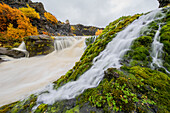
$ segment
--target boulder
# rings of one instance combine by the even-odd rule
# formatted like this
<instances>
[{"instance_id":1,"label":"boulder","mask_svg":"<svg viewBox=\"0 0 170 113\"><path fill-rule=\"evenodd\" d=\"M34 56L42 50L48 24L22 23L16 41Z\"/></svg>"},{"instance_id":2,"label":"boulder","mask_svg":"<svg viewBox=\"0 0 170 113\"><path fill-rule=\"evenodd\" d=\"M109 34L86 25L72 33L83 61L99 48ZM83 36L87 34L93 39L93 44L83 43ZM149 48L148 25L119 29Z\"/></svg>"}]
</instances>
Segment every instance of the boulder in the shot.
<instances>
[{"instance_id":1,"label":"boulder","mask_svg":"<svg viewBox=\"0 0 170 113\"><path fill-rule=\"evenodd\" d=\"M26 44L26 49L29 53L29 55L30 57L38 55L46 55L52 52L53 50L54 52L54 41L50 36L46 35L38 35L36 36L29 36L24 38L25 46Z\"/></svg>"},{"instance_id":2,"label":"boulder","mask_svg":"<svg viewBox=\"0 0 170 113\"><path fill-rule=\"evenodd\" d=\"M163 7L168 5L169 3L170 5L170 0L158 0L160 5L159 6L159 7Z\"/></svg>"},{"instance_id":3,"label":"boulder","mask_svg":"<svg viewBox=\"0 0 170 113\"><path fill-rule=\"evenodd\" d=\"M10 57L17 58L25 57L25 53L21 51L11 49L0 47L0 55L5 55Z\"/></svg>"}]
</instances>

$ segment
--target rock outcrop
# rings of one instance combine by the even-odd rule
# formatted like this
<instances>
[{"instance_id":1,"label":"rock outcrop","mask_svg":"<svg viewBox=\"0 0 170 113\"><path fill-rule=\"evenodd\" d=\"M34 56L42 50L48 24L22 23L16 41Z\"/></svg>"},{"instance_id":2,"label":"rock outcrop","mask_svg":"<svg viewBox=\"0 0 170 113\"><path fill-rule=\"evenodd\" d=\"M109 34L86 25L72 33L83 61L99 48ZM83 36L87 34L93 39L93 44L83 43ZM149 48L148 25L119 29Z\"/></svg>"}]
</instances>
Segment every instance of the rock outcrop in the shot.
<instances>
[{"instance_id":1,"label":"rock outcrop","mask_svg":"<svg viewBox=\"0 0 170 113\"><path fill-rule=\"evenodd\" d=\"M98 29L102 29L103 31L103 28L100 28L92 26L85 26L81 24L76 24L78 25L72 25L71 27L73 34L75 34L77 36L82 36L95 35L95 34Z\"/></svg>"},{"instance_id":2,"label":"rock outcrop","mask_svg":"<svg viewBox=\"0 0 170 113\"><path fill-rule=\"evenodd\" d=\"M159 7L163 7L168 5L169 3L170 5L170 0L158 0L160 4Z\"/></svg>"},{"instance_id":3,"label":"rock outcrop","mask_svg":"<svg viewBox=\"0 0 170 113\"><path fill-rule=\"evenodd\" d=\"M29 36L24 38L25 46L26 44L26 49L28 52L30 57L38 55L45 55L51 53L53 50L54 52L54 41L50 36L44 35L40 35L36 36Z\"/></svg>"}]
</instances>

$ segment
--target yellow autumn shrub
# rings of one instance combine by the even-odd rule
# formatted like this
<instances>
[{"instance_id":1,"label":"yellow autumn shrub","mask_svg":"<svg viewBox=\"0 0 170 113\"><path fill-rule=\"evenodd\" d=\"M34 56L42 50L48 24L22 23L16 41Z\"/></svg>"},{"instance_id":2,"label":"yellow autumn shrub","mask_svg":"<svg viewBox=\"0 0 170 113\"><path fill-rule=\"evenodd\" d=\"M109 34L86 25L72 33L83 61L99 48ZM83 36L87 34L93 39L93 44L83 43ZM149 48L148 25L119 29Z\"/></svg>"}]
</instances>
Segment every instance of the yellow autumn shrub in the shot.
<instances>
[{"instance_id":1,"label":"yellow autumn shrub","mask_svg":"<svg viewBox=\"0 0 170 113\"><path fill-rule=\"evenodd\" d=\"M13 39L18 39L26 34L25 30L23 29L15 28L14 29L13 24L9 24L9 26L7 28L7 37L9 37Z\"/></svg>"},{"instance_id":2,"label":"yellow autumn shrub","mask_svg":"<svg viewBox=\"0 0 170 113\"><path fill-rule=\"evenodd\" d=\"M74 31L76 30L74 26L71 26L71 30Z\"/></svg>"},{"instance_id":3,"label":"yellow autumn shrub","mask_svg":"<svg viewBox=\"0 0 170 113\"><path fill-rule=\"evenodd\" d=\"M58 21L55 16L54 17L51 13L45 12L44 15L46 19L52 23L56 24L57 22L58 24Z\"/></svg>"},{"instance_id":4,"label":"yellow autumn shrub","mask_svg":"<svg viewBox=\"0 0 170 113\"><path fill-rule=\"evenodd\" d=\"M36 18L40 19L39 13L36 12L34 8L30 7L27 3L27 8L23 7L18 9L22 12L23 12L26 17L31 18Z\"/></svg>"},{"instance_id":5,"label":"yellow autumn shrub","mask_svg":"<svg viewBox=\"0 0 170 113\"><path fill-rule=\"evenodd\" d=\"M38 35L38 33L37 28L33 26L30 22L29 18L28 18L19 10L15 8L11 8L10 6L6 4L1 4L0 2L0 31L6 33L2 36L5 37L7 41L12 42L12 40L16 39L18 40L22 40L24 37L32 35Z\"/></svg>"},{"instance_id":6,"label":"yellow autumn shrub","mask_svg":"<svg viewBox=\"0 0 170 113\"><path fill-rule=\"evenodd\" d=\"M98 29L95 34L97 36L101 34L103 30Z\"/></svg>"}]
</instances>

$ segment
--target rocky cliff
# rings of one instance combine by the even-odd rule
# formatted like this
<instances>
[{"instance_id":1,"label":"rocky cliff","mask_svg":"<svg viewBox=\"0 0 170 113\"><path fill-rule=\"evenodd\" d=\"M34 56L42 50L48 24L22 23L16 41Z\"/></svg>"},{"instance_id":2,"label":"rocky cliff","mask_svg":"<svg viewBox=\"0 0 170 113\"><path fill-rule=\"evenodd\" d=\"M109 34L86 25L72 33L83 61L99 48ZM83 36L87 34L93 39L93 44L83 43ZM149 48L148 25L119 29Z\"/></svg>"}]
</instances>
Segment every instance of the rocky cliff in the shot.
<instances>
[{"instance_id":1,"label":"rocky cliff","mask_svg":"<svg viewBox=\"0 0 170 113\"><path fill-rule=\"evenodd\" d=\"M40 19L35 18L31 18L31 24L32 22L33 26L36 26L38 30L38 31L40 34L47 33L51 35L72 35L71 31L71 27L68 23L66 24L62 22L58 21L58 23L52 23L49 21L44 17L44 13L47 12L44 8L43 4L40 2L33 2L30 0L0 0L1 4L2 2L6 4L7 4L12 7L18 8L27 7L27 4L31 7L35 9L36 12L40 14Z\"/></svg>"},{"instance_id":2,"label":"rocky cliff","mask_svg":"<svg viewBox=\"0 0 170 113\"><path fill-rule=\"evenodd\" d=\"M35 11L39 13L40 15L40 19L34 18L31 19L31 23L35 26L37 27L39 33L41 34L45 33L51 35L66 35L66 36L75 34L76 35L82 36L85 35L95 35L95 33L99 28L91 26L85 26L80 24L76 25L73 25L74 29L71 30L71 26L70 26L69 22L66 22L66 23L58 21L58 23L56 24L50 22L44 17L44 13L47 12L44 8L43 4L40 2L33 2L30 0L0 0L0 3L5 3L14 8L14 7L17 8L27 7L27 4L31 7L35 9Z\"/></svg>"},{"instance_id":3,"label":"rocky cliff","mask_svg":"<svg viewBox=\"0 0 170 113\"><path fill-rule=\"evenodd\" d=\"M76 24L78 25L71 25L71 29L73 34L77 36L82 36L95 35L95 34L98 29L103 30L103 28L100 28L92 26L85 26L81 24Z\"/></svg>"},{"instance_id":4,"label":"rocky cliff","mask_svg":"<svg viewBox=\"0 0 170 113\"><path fill-rule=\"evenodd\" d=\"M158 0L160 4L159 7L163 7L168 5L169 3L170 5L170 0Z\"/></svg>"}]
</instances>

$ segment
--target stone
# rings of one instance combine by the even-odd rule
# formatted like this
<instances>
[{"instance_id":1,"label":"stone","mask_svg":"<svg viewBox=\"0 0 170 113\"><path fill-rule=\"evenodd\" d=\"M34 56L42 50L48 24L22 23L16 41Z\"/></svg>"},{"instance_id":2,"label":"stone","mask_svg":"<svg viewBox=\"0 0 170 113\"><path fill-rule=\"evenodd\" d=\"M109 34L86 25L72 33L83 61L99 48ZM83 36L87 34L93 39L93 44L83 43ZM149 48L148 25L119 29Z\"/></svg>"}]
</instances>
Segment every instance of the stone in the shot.
<instances>
[{"instance_id":1,"label":"stone","mask_svg":"<svg viewBox=\"0 0 170 113\"><path fill-rule=\"evenodd\" d=\"M170 0L158 0L159 4L160 4L159 7L163 7L169 5L170 4Z\"/></svg>"},{"instance_id":2,"label":"stone","mask_svg":"<svg viewBox=\"0 0 170 113\"><path fill-rule=\"evenodd\" d=\"M50 36L46 35L38 35L36 36L29 36L24 38L24 41L26 45L26 49L29 53L29 56L32 57L38 55L46 55L52 52L53 50L54 52L54 41Z\"/></svg>"},{"instance_id":3,"label":"stone","mask_svg":"<svg viewBox=\"0 0 170 113\"><path fill-rule=\"evenodd\" d=\"M6 48L0 47L0 55L5 55L10 57L17 58L25 57L25 53L21 51L18 50L14 50Z\"/></svg>"},{"instance_id":4,"label":"stone","mask_svg":"<svg viewBox=\"0 0 170 113\"><path fill-rule=\"evenodd\" d=\"M70 25L75 29L72 29L73 34L75 34L77 36L90 36L88 35L93 36L94 36L96 32L98 29L102 29L103 31L103 28L100 28L92 26L85 26L81 24L76 24L78 25Z\"/></svg>"}]
</instances>

